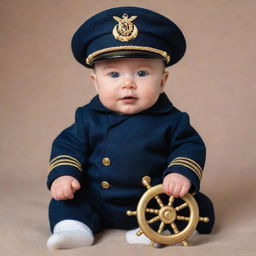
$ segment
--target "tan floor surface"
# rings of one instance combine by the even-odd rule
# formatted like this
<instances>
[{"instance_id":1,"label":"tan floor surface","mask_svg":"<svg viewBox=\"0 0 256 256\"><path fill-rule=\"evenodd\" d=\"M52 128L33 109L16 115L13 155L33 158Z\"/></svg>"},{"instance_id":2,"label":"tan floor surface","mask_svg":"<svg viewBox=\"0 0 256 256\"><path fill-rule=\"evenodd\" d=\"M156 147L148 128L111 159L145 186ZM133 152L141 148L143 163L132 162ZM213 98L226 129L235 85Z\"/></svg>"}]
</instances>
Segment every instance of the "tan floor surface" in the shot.
<instances>
[{"instance_id":1,"label":"tan floor surface","mask_svg":"<svg viewBox=\"0 0 256 256\"><path fill-rule=\"evenodd\" d=\"M50 233L48 229L47 215L48 193L46 189L41 185L22 184L14 183L8 188L2 183L0 191L1 197L1 206L0 217L1 221L0 244L0 254L13 256L28 255L68 255L79 256L86 255L90 256L103 255L111 256L118 255L126 256L133 255L191 255L251 256L256 254L255 229L256 226L255 213L252 209L256 199L252 196L245 202L239 192L225 193L225 197L217 194L212 197L215 202L217 217L217 222L213 234L209 235L194 235L187 240L192 244L188 247L184 247L180 245L157 249L142 245L130 245L125 242L125 232L121 230L107 230L99 234L96 238L95 244L91 247L51 252L46 248L46 242ZM255 194L255 189L249 191Z\"/></svg>"}]
</instances>

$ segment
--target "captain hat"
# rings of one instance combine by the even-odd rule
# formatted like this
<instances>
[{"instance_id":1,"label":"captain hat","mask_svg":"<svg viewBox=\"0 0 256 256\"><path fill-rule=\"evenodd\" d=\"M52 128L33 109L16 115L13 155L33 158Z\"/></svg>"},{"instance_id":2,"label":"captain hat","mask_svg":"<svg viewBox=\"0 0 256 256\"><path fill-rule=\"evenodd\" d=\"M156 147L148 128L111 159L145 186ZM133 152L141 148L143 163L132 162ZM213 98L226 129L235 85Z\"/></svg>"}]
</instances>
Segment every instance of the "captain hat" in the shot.
<instances>
[{"instance_id":1,"label":"captain hat","mask_svg":"<svg viewBox=\"0 0 256 256\"><path fill-rule=\"evenodd\" d=\"M153 11L143 8L131 7L124 7L112 8L101 12L91 17L80 26L73 36L72 41L72 51L74 56L77 61L86 67L91 68L96 61L105 59L122 58L162 58L166 66L170 66L178 62L184 55L186 48L186 42L183 34L176 24L164 16Z\"/></svg>"}]
</instances>

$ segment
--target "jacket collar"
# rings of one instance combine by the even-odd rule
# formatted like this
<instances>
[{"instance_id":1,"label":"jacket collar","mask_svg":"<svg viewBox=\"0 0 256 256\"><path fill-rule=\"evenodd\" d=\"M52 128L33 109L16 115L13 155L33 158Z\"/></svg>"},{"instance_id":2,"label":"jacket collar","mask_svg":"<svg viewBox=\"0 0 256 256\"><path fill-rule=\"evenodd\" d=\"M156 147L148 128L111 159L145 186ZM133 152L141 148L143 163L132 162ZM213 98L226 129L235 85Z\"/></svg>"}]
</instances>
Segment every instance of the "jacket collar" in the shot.
<instances>
[{"instance_id":1,"label":"jacket collar","mask_svg":"<svg viewBox=\"0 0 256 256\"><path fill-rule=\"evenodd\" d=\"M172 103L170 101L165 93L161 93L156 103L151 107L143 112L144 113L165 113L170 111L173 107ZM88 105L91 109L102 112L114 113L103 105L100 100L98 95L92 99Z\"/></svg>"}]
</instances>

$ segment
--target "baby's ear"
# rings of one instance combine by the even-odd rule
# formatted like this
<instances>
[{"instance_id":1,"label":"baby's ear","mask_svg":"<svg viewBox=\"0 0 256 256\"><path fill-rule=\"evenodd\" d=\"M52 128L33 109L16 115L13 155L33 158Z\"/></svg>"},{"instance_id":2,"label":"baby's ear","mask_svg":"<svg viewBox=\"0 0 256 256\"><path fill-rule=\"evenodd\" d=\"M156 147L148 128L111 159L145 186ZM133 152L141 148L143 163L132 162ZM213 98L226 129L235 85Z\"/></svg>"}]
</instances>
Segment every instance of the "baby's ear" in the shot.
<instances>
[{"instance_id":1,"label":"baby's ear","mask_svg":"<svg viewBox=\"0 0 256 256\"><path fill-rule=\"evenodd\" d=\"M98 94L98 90L97 77L95 73L96 72L91 72L89 75L89 77L95 88Z\"/></svg>"},{"instance_id":2,"label":"baby's ear","mask_svg":"<svg viewBox=\"0 0 256 256\"><path fill-rule=\"evenodd\" d=\"M169 72L165 71L164 70L162 77L160 88L161 88L161 92L163 92L167 81L169 76Z\"/></svg>"}]
</instances>

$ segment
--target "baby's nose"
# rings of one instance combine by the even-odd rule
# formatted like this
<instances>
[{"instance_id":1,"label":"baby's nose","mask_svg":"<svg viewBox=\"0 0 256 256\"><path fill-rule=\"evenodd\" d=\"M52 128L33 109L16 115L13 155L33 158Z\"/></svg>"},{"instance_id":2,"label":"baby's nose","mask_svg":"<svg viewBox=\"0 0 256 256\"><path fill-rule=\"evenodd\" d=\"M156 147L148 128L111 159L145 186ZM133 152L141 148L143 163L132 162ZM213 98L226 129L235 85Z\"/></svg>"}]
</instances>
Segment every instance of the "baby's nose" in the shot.
<instances>
[{"instance_id":1,"label":"baby's nose","mask_svg":"<svg viewBox=\"0 0 256 256\"><path fill-rule=\"evenodd\" d=\"M134 81L131 77L126 77L123 82L122 87L128 89L135 89L136 87L136 85Z\"/></svg>"}]
</instances>

